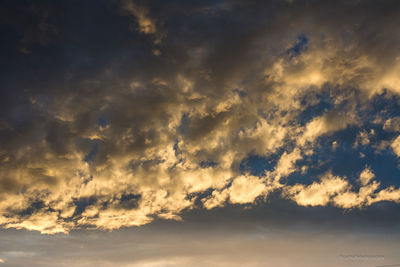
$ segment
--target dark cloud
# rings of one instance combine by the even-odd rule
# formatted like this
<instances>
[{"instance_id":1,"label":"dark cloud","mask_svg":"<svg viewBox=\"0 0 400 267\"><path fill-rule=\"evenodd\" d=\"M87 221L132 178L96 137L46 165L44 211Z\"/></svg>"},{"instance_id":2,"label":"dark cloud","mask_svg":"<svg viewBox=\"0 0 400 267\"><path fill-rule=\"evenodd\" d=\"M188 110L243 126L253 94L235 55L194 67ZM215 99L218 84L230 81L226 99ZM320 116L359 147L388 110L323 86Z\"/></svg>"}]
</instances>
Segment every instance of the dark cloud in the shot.
<instances>
[{"instance_id":1,"label":"dark cloud","mask_svg":"<svg viewBox=\"0 0 400 267\"><path fill-rule=\"evenodd\" d=\"M378 205L382 201L399 203L397 162L400 149L397 140L399 78L398 47L400 35L398 29L400 7L397 1L296 1L138 1L6 2L1 6L3 38L0 50L3 59L0 108L0 224L7 228L22 228L49 233L65 232L82 227L109 229L147 224L156 218L181 220L180 213L203 206L209 209L234 203L248 204L264 201L275 194L288 198L300 205L338 206L347 209ZM362 219L375 216L371 210L361 210L356 217ZM376 176L361 184L363 170ZM329 207L321 207L317 214L329 213ZM340 189L327 188L333 183L341 183ZM303 208L296 205L292 212Z\"/></svg>"}]
</instances>

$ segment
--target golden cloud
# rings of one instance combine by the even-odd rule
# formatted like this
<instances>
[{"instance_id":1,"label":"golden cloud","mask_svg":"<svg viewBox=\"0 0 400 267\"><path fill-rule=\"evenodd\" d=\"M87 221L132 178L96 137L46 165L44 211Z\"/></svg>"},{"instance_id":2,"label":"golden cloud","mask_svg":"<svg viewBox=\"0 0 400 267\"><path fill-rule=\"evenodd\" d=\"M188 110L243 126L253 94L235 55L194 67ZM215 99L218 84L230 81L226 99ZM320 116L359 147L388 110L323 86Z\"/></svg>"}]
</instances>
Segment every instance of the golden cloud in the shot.
<instances>
[{"instance_id":1,"label":"golden cloud","mask_svg":"<svg viewBox=\"0 0 400 267\"><path fill-rule=\"evenodd\" d=\"M25 127L19 128L4 120L0 120L0 130L5 132L7 139L0 151L0 223L2 227L33 230L49 234L64 233L77 228L115 229L146 224L156 219L182 220L184 211L202 206L207 209L229 205L251 204L267 199L270 193L276 191L301 206L321 206L332 205L347 209L364 207L380 201L400 201L400 189L390 186L383 189L370 168L365 168L360 174L355 185L347 178L324 171L324 176L310 178L310 184L286 183L292 174L307 175L306 170L324 162L313 163L309 159L321 145L320 141L350 127L358 127L353 148L371 146L375 132L365 129L363 116L371 105L371 100L386 91L392 96L400 93L399 68L398 59L373 53L354 39L341 37L328 20L322 25L312 20L307 25L313 29L308 38L307 47L296 53L292 52L296 37L301 27L291 26L284 30L255 30L236 42L206 42L198 40L192 35L193 41L183 40L169 43L162 27L162 19L153 15L152 10L133 1L124 1L122 9L136 20L135 30L152 37L157 46L165 45L163 52L150 46L151 55L139 63L140 67L120 76L115 73L111 63L99 71L97 79L77 81L66 90L28 91L30 107L35 116ZM270 160L272 166L255 175L242 166L251 155ZM374 123L386 131L394 133L399 130L399 117L388 118L379 113ZM321 103L321 94L331 99L331 106L316 111L307 117L305 112ZM390 148L400 157L400 136L390 141ZM329 140L336 150L341 144L335 140ZM298 21L303 27L305 18L298 17ZM372 48L382 51L381 46Z\"/></svg>"}]
</instances>

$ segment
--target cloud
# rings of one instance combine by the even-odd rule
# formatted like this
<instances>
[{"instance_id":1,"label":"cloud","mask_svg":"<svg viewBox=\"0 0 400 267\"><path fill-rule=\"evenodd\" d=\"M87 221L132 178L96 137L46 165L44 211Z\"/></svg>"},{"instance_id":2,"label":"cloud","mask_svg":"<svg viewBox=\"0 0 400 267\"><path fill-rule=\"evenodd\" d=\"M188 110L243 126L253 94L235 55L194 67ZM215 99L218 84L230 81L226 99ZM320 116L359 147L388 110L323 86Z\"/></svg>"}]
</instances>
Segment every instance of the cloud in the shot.
<instances>
[{"instance_id":1,"label":"cloud","mask_svg":"<svg viewBox=\"0 0 400 267\"><path fill-rule=\"evenodd\" d=\"M302 158L300 151L300 149L296 148L291 152L287 154L286 150L281 156L276 166L274 173L279 181L280 177L285 177L297 170L295 166L296 162Z\"/></svg>"},{"instance_id":2,"label":"cloud","mask_svg":"<svg viewBox=\"0 0 400 267\"><path fill-rule=\"evenodd\" d=\"M299 205L304 206L325 206L329 204L347 209L354 208L361 208L382 201L387 201L400 202L400 190L390 187L379 190L380 182L374 181L375 176L369 168L365 168L360 174L358 180L361 185L357 192L345 177L334 176L330 173L327 173L320 177L320 181L316 181L309 185L298 184L284 188L283 190L283 194L294 201Z\"/></svg>"},{"instance_id":3,"label":"cloud","mask_svg":"<svg viewBox=\"0 0 400 267\"><path fill-rule=\"evenodd\" d=\"M158 25L157 27L157 23L156 19L149 16L149 10L145 7L137 4L130 0L125 0L127 1L124 1L122 6L123 10L127 11L128 12L135 17L138 25L138 30L143 33L146 34L154 36L155 40L154 41L155 44L159 44L162 40L163 36L163 34L160 30ZM155 54L159 54L159 50L156 50Z\"/></svg>"},{"instance_id":4,"label":"cloud","mask_svg":"<svg viewBox=\"0 0 400 267\"><path fill-rule=\"evenodd\" d=\"M367 168L363 170L360 175L359 179L360 183L364 186L368 184L371 180L372 179L375 177L374 173L368 168Z\"/></svg>"},{"instance_id":5,"label":"cloud","mask_svg":"<svg viewBox=\"0 0 400 267\"><path fill-rule=\"evenodd\" d=\"M305 127L305 129L302 135L298 140L299 144L303 145L307 142L312 142L318 137L322 135L328 134L336 131L344 129L350 124L355 123L354 114L350 113L351 114L342 114L335 112L331 112L318 117L316 117L309 122Z\"/></svg>"},{"instance_id":6,"label":"cloud","mask_svg":"<svg viewBox=\"0 0 400 267\"><path fill-rule=\"evenodd\" d=\"M109 230L147 224L157 219L184 220L184 212L203 206L206 210L235 204L248 205L267 200L271 193L276 192L302 206L323 206L334 205L344 209L359 208L381 201L399 202L397 185L383 182L387 177L370 167L361 171L358 166L348 167L346 176L337 162L344 150L363 154L370 163L387 147L400 156L398 139L391 135L396 132L398 119L393 115L399 91L396 75L398 68L397 53L399 38L395 3L388 2L382 5L386 15L377 14L373 2L321 3L310 6L298 2L250 3L242 4L228 1L219 5L200 3L184 4L123 1L121 14L135 17L134 32L128 32L127 16L111 16L119 10L116 6L95 6L89 18L76 10L71 10L82 28L57 22L57 16L65 13L62 6L54 5L54 9L45 16L46 21L54 23L61 40L76 40L74 45L55 42L52 49L38 51L37 57L22 61L10 52L10 61L16 62L4 70L7 88L1 96L0 139L0 223L2 227L33 230L48 234L67 233L73 229L92 228ZM245 165L253 158L260 159L259 175ZM375 151L378 142L392 145ZM380 110L379 101L384 102L386 110ZM354 9L367 12L354 14ZM153 39L152 45L143 34Z\"/></svg>"},{"instance_id":7,"label":"cloud","mask_svg":"<svg viewBox=\"0 0 400 267\"><path fill-rule=\"evenodd\" d=\"M229 191L227 190L224 190L220 191L213 191L211 195L207 198L204 198L202 199L203 205L206 209L212 209L217 207L221 207L225 205L227 200L229 196Z\"/></svg>"},{"instance_id":8,"label":"cloud","mask_svg":"<svg viewBox=\"0 0 400 267\"><path fill-rule=\"evenodd\" d=\"M391 201L397 203L399 203L400 201L400 190L398 187L397 189L392 186L389 187L384 189L380 191L376 194L375 198L367 200L369 201L369 204L371 204L382 201Z\"/></svg>"},{"instance_id":9,"label":"cloud","mask_svg":"<svg viewBox=\"0 0 400 267\"><path fill-rule=\"evenodd\" d=\"M358 147L360 145L365 146L371 143L370 138L374 136L375 135L375 131L372 129L369 133L366 131L365 130L360 132L358 135L354 144L355 147Z\"/></svg>"},{"instance_id":10,"label":"cloud","mask_svg":"<svg viewBox=\"0 0 400 267\"><path fill-rule=\"evenodd\" d=\"M257 177L252 176L248 177L241 176L235 179L232 184L229 191L229 198L231 203L238 204L250 203L254 202L255 198L265 193L267 188L263 183L262 180Z\"/></svg>"},{"instance_id":11,"label":"cloud","mask_svg":"<svg viewBox=\"0 0 400 267\"><path fill-rule=\"evenodd\" d=\"M398 137L394 139L394 140L391 144L391 148L392 148L394 153L398 156L400 157L400 136L398 136Z\"/></svg>"},{"instance_id":12,"label":"cloud","mask_svg":"<svg viewBox=\"0 0 400 267\"><path fill-rule=\"evenodd\" d=\"M233 204L246 204L253 203L257 197L266 197L268 193L274 189L271 185L267 185L265 179L256 176L248 175L235 177L230 185L230 186L220 191L216 190L212 192L210 196L202 199L203 204L206 209L212 209L216 207L224 206L227 201Z\"/></svg>"},{"instance_id":13,"label":"cloud","mask_svg":"<svg viewBox=\"0 0 400 267\"><path fill-rule=\"evenodd\" d=\"M308 186L298 184L288 188L285 193L298 204L304 206L322 206L327 205L332 197L346 190L348 186L348 182L344 179L333 175L329 173L320 178L320 182L315 182Z\"/></svg>"},{"instance_id":14,"label":"cloud","mask_svg":"<svg viewBox=\"0 0 400 267\"><path fill-rule=\"evenodd\" d=\"M16 220L14 223L12 220L8 220L4 228L10 228L31 230L39 231L44 234L67 233L70 226L68 222L58 221L58 212L37 212L28 217L21 220Z\"/></svg>"},{"instance_id":15,"label":"cloud","mask_svg":"<svg viewBox=\"0 0 400 267\"><path fill-rule=\"evenodd\" d=\"M383 128L385 131L396 132L400 131L400 117L395 117L391 118L388 118L390 119L386 120L383 126Z\"/></svg>"}]
</instances>

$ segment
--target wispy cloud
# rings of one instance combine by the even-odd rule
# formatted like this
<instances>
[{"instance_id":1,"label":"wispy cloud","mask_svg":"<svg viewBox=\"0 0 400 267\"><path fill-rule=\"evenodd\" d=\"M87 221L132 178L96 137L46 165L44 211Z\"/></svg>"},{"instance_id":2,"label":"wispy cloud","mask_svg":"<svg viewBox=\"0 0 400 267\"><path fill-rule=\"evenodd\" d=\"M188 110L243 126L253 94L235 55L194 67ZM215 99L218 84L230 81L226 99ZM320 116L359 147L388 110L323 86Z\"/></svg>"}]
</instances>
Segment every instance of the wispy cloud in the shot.
<instances>
[{"instance_id":1,"label":"wispy cloud","mask_svg":"<svg viewBox=\"0 0 400 267\"><path fill-rule=\"evenodd\" d=\"M164 36L164 33L160 29L156 19L150 16L148 8L144 6L136 4L133 0L127 0L123 2L122 8L128 12L136 18L137 26L138 24L137 30L145 34L152 35L154 38L154 43L159 44Z\"/></svg>"}]
</instances>

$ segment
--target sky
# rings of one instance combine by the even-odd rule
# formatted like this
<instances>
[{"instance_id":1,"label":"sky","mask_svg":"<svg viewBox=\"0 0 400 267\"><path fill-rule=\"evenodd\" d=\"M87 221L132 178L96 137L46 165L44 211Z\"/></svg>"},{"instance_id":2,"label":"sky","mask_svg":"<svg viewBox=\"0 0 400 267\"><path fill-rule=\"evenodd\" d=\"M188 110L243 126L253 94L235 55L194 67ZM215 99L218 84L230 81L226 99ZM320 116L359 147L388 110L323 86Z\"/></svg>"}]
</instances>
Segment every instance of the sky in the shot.
<instances>
[{"instance_id":1,"label":"sky","mask_svg":"<svg viewBox=\"0 0 400 267\"><path fill-rule=\"evenodd\" d=\"M0 266L192 266L355 267L400 266L400 31L400 2L393 0L378 1L246 0L99 0L93 1L7 0L0 3L0 78Z\"/></svg>"}]
</instances>

